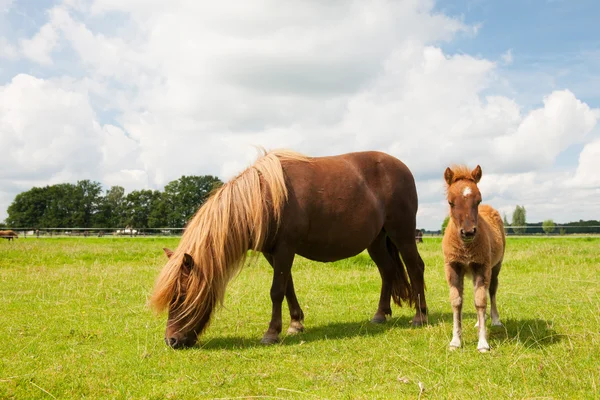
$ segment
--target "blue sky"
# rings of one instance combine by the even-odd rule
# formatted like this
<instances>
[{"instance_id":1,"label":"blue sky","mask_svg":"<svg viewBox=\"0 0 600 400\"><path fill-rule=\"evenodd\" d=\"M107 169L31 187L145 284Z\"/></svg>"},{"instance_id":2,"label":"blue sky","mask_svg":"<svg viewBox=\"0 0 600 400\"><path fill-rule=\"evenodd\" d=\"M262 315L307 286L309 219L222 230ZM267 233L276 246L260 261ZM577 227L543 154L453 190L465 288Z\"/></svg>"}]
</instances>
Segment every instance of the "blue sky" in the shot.
<instances>
[{"instance_id":1,"label":"blue sky","mask_svg":"<svg viewBox=\"0 0 600 400\"><path fill-rule=\"evenodd\" d=\"M600 29L594 18L600 14L600 1L429 1L423 0L355 2L271 1L257 2L68 0L40 1L0 0L0 145L15 168L0 173L0 221L15 195L32 187L86 179L98 180L107 189L117 184L129 191L144 188L158 189L185 174L212 174L227 180L249 165L255 157L254 144L269 148L286 147L315 156L363 150L383 150L405 161L415 175L420 198L419 227L435 229L447 213L441 174L450 163L482 164L484 198L509 216L517 204L526 206L531 221L550 218L560 221L600 218L600 180L596 172L600 166Z\"/></svg>"},{"instance_id":2,"label":"blue sky","mask_svg":"<svg viewBox=\"0 0 600 400\"><path fill-rule=\"evenodd\" d=\"M450 52L461 52L493 59L497 59L509 49L512 53L513 63L503 67L509 72L526 75L531 79L530 83L534 90L545 90L564 87L570 88L580 99L596 106L600 103L600 31L600 2L593 0L515 0L499 1L489 0L457 1L441 0L436 2L436 11L460 17L468 24L481 26L476 35L464 35L451 42L442 44L443 48ZM535 74L540 74L537 80Z\"/></svg>"}]
</instances>

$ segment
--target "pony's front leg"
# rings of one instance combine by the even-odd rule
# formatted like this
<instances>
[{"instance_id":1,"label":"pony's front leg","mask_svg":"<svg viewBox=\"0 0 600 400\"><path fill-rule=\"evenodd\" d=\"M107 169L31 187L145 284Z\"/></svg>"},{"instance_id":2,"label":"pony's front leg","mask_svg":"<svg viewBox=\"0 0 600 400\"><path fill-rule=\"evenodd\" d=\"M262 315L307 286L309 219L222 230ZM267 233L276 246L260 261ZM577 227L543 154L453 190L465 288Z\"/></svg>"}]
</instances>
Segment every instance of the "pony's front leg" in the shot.
<instances>
[{"instance_id":1,"label":"pony's front leg","mask_svg":"<svg viewBox=\"0 0 600 400\"><path fill-rule=\"evenodd\" d=\"M292 252L291 257L286 257L281 255L273 254L273 279L270 294L272 302L272 317L268 329L263 336L261 343L266 344L273 344L279 342L279 335L282 330L282 303L286 293L287 286L291 273L291 267L294 255Z\"/></svg>"},{"instance_id":2,"label":"pony's front leg","mask_svg":"<svg viewBox=\"0 0 600 400\"><path fill-rule=\"evenodd\" d=\"M462 314L463 292L464 269L462 265L455 263L446 263L445 268L446 276L450 289L450 301L453 312L453 334L452 339L449 345L450 350L455 350L461 346L462 326Z\"/></svg>"},{"instance_id":3,"label":"pony's front leg","mask_svg":"<svg viewBox=\"0 0 600 400\"><path fill-rule=\"evenodd\" d=\"M487 334L485 321L487 302L487 293L490 279L490 270L489 266L473 266L473 273L474 295L475 305L477 313L477 324L479 333L478 350L481 352L485 352L489 351L490 347L487 340Z\"/></svg>"}]
</instances>

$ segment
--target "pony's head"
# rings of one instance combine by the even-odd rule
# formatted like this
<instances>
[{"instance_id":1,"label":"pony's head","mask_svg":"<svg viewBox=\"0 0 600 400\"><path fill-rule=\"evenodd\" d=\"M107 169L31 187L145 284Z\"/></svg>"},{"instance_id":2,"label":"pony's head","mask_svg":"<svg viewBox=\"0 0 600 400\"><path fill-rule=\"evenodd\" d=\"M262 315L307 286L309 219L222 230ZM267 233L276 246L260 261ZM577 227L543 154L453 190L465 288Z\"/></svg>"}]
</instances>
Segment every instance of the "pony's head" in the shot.
<instances>
[{"instance_id":1,"label":"pony's head","mask_svg":"<svg viewBox=\"0 0 600 400\"><path fill-rule=\"evenodd\" d=\"M477 185L481 178L482 174L481 166L477 165L477 167L471 171L465 166L456 166L445 170L444 177L447 184L447 198L450 208L450 217L459 234L460 238L465 242L469 242L473 240L477 234L478 214L478 207L482 200L482 197Z\"/></svg>"},{"instance_id":2,"label":"pony's head","mask_svg":"<svg viewBox=\"0 0 600 400\"><path fill-rule=\"evenodd\" d=\"M162 281L170 283L161 290L157 287L152 299L155 309L168 309L167 325L165 335L165 343L173 348L191 347L195 344L200 333L207 327L213 307L213 302L209 300L199 307L197 299L207 287L200 282L202 278L198 272L193 257L186 252L179 256L175 256L171 250L164 248L165 253L169 259L168 263L172 263L171 268L165 270L172 272L171 276L167 277Z\"/></svg>"}]
</instances>

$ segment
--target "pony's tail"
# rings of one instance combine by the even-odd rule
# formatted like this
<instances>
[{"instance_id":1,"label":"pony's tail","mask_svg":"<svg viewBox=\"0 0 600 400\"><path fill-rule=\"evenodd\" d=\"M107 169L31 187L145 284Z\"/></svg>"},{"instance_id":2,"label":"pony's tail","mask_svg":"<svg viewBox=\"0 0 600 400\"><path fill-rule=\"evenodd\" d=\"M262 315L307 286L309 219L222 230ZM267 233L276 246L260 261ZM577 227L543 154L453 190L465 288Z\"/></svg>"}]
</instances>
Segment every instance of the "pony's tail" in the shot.
<instances>
[{"instance_id":1,"label":"pony's tail","mask_svg":"<svg viewBox=\"0 0 600 400\"><path fill-rule=\"evenodd\" d=\"M397 267L393 276L391 295L394 303L401 307L402 301L407 302L412 306L414 300L412 287L408 277L406 269L399 255L399 250L389 237L386 237L386 247L396 266Z\"/></svg>"}]
</instances>

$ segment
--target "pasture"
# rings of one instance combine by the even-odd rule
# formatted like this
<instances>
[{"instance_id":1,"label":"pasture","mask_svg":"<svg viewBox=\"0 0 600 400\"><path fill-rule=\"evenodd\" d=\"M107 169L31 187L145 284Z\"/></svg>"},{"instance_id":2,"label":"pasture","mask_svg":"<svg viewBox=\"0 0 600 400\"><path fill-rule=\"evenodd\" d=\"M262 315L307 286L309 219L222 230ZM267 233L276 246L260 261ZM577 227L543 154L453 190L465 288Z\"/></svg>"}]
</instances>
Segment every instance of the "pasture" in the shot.
<instances>
[{"instance_id":1,"label":"pasture","mask_svg":"<svg viewBox=\"0 0 600 400\"><path fill-rule=\"evenodd\" d=\"M270 318L271 267L259 256L248 264L228 287L224 308L217 311L211 324L194 348L174 351L163 343L166 316L157 316L145 305L156 276L166 261L162 246L176 248L178 238L83 238L22 239L0 242L0 398L287 398L326 399L421 398L599 398L600 389L600 238L555 237L547 238L507 237L507 251L499 282L498 307L503 327L490 327L489 317L487 321L491 353L478 354L475 310L470 280L465 280L463 347L451 353L447 348L452 335L452 315L444 273L441 239L426 237L418 247L426 265L425 275L430 313L427 327L410 328L413 309L391 306L394 314L383 326L368 322L377 308L381 279L367 254L327 265L296 258L293 269L296 291L305 314L306 333L295 336L282 335L281 343L267 347L259 343ZM290 318L284 301L284 333Z\"/></svg>"}]
</instances>

